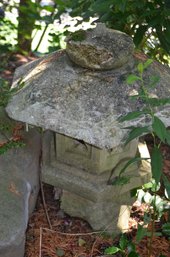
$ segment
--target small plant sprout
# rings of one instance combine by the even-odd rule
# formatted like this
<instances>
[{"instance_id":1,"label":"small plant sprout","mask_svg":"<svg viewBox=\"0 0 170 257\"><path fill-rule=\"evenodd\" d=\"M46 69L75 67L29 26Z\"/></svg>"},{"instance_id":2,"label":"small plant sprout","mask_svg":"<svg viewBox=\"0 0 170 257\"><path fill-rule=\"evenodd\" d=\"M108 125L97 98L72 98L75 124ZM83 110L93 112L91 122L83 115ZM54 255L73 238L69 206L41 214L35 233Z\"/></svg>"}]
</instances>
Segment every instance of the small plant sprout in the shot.
<instances>
[{"instance_id":1,"label":"small plant sprout","mask_svg":"<svg viewBox=\"0 0 170 257\"><path fill-rule=\"evenodd\" d=\"M111 255L112 255L119 252L122 255L120 256L131 257L141 257L137 254L139 253L136 253L135 244L128 240L124 234L122 234L121 238L120 238L118 247L114 246L109 247L105 250L104 254Z\"/></svg>"}]
</instances>

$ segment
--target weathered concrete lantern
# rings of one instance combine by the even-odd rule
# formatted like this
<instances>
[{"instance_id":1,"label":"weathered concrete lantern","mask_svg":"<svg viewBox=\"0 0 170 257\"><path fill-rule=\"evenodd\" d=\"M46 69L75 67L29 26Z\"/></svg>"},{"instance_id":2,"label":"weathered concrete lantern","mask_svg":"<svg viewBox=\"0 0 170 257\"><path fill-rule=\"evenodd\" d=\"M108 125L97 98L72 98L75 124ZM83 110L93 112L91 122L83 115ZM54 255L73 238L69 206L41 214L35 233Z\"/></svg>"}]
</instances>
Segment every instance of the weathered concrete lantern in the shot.
<instances>
[{"instance_id":1,"label":"weathered concrete lantern","mask_svg":"<svg viewBox=\"0 0 170 257\"><path fill-rule=\"evenodd\" d=\"M142 103L131 101L130 96L133 91L137 92L139 85L128 86L125 81L128 75L133 72L138 61L133 52L133 42L129 36L120 32L108 29L100 23L95 29L75 34L67 40L67 49L53 53L30 63L18 69L15 74L13 86L19 90L12 98L7 108L8 115L14 119L41 127L46 130L43 141L43 154L42 177L43 181L63 189L61 206L68 214L86 219L94 229L114 229L118 226L122 229L127 229L128 224L126 218L129 213L128 206L131 202L130 189L140 185L150 177L150 168L136 165L131 165L127 172L130 177L130 182L123 186L112 186L111 182L119 172L128 159L135 156L137 151L138 141L134 140L124 148L123 139L127 131L121 128L122 125L118 123L118 117L130 111L140 109ZM170 88L169 84L170 78L169 71L156 63L151 65L146 74L146 78L151 75L159 75L161 79L158 87L154 88L154 97L166 97L170 95ZM159 116L168 125L170 106L165 109L158 109ZM149 121L141 120L144 124Z\"/></svg>"}]
</instances>

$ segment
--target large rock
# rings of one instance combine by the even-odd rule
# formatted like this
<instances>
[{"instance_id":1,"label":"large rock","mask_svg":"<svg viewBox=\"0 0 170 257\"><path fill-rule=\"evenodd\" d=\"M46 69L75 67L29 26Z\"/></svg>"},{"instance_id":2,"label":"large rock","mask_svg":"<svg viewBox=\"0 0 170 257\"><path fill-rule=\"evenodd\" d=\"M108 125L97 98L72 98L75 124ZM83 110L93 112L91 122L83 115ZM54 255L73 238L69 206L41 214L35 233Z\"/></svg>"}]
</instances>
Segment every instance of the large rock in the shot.
<instances>
[{"instance_id":1,"label":"large rock","mask_svg":"<svg viewBox=\"0 0 170 257\"><path fill-rule=\"evenodd\" d=\"M0 234L0 257L24 257L25 241L25 233L27 226L28 219L29 215L28 210L29 199L31 194L31 188L30 184L20 178L14 177L13 178L6 168L2 171L1 167L0 176ZM12 165L10 161L11 167Z\"/></svg>"},{"instance_id":2,"label":"large rock","mask_svg":"<svg viewBox=\"0 0 170 257\"><path fill-rule=\"evenodd\" d=\"M14 119L57 132L85 142L100 148L105 148L110 149L120 145L127 131L122 129L117 119L123 115L134 110L141 110L143 103L138 99L132 101L130 96L139 90L139 84L138 82L133 85L127 85L126 80L129 74L134 73L138 58L132 55L132 42L130 38L127 41L128 36L111 30L95 30L91 32L87 32L87 41L79 42L80 49L85 46L89 47L91 40L95 46L94 53L99 50L95 50L101 41L106 43L106 51L114 52L113 47L109 48L108 44L112 45L115 40L114 36L119 38L118 42L122 40L124 48L120 52L117 44L114 44L115 50L114 61L117 55L124 53L126 57L121 67L109 70L96 71L81 67L75 64L69 59L68 54L73 53L72 49L70 53L70 44L72 45L73 41L68 40L68 49L56 52L25 65L16 70L13 83L13 87L19 90L14 94L7 107L7 111L10 117ZM145 73L145 80L148 81L149 77L156 75L160 77L160 81L157 86L151 89L152 96L158 98L166 98L170 96L170 74L169 69L160 64L154 62ZM170 106L157 109L157 113L167 126L170 125L169 114L170 110ZM143 125L149 122L142 117L138 122L142 121ZM111 39L107 43L103 40L107 36ZM102 65L103 61L99 56L98 61ZM130 124L135 125L136 121ZM127 124L122 125L130 125L129 121ZM82 56L84 60L84 51ZM76 46L79 43L75 42ZM77 54L80 54L79 49ZM119 63L119 56L117 59Z\"/></svg>"},{"instance_id":3,"label":"large rock","mask_svg":"<svg viewBox=\"0 0 170 257\"><path fill-rule=\"evenodd\" d=\"M107 70L116 68L120 67L128 62L132 57L134 49L133 40L126 34L119 31L114 30L106 28L104 24L100 23L95 29L87 31L80 31L76 32L71 36L67 40L67 46L66 51L70 58L77 64L83 67L88 68L94 70Z\"/></svg>"},{"instance_id":4,"label":"large rock","mask_svg":"<svg viewBox=\"0 0 170 257\"><path fill-rule=\"evenodd\" d=\"M18 148L11 149L2 155L0 155L0 257L24 257L25 239L25 233L27 226L29 215L33 210L35 206L39 189L39 160L41 148L41 139L40 135L37 130L33 129L28 132L29 133L24 132L23 135L25 146ZM11 120L7 118L4 111L1 108L0 113L0 121L3 117L3 124L7 124L7 123L11 126L15 125ZM0 133L0 141L4 139L4 134Z\"/></svg>"}]
</instances>

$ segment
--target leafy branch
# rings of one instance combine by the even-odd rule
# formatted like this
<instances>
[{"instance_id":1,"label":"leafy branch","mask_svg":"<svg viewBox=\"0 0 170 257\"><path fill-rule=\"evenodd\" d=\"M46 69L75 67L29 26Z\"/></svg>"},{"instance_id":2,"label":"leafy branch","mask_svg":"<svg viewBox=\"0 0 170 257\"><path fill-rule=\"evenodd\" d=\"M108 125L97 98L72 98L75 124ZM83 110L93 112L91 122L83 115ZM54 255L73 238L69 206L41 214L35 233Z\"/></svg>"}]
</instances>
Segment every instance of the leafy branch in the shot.
<instances>
[{"instance_id":1,"label":"leafy branch","mask_svg":"<svg viewBox=\"0 0 170 257\"><path fill-rule=\"evenodd\" d=\"M148 257L152 257L152 245L154 236L163 234L170 235L170 223L166 223L162 228L162 233L157 233L155 229L155 220L160 219L163 214L166 210L167 204L170 198L170 183L167 177L163 173L163 157L160 149L161 143L166 143L170 145L170 132L156 114L156 107L168 104L170 104L170 99L168 98L159 99L150 97L149 90L155 87L159 80L158 77L151 77L149 83L145 86L144 72L153 61L149 59L144 63L139 63L137 66L137 75L133 74L129 75L126 81L130 85L138 81L139 87L137 98L141 101L142 99L143 106L141 110L130 112L118 119L121 122L135 120L142 116L149 116L150 123L146 126L131 126L124 128L129 130L125 143L126 144L135 139L137 139L142 135L150 133L153 139L154 145L151 154L151 161L152 181L146 184L140 189L137 190L137 197L139 201L148 204L148 210L145 212L143 225L139 224L136 236L136 243L140 242L144 236L147 236L148 244ZM121 236L118 246L111 246L105 250L105 254L111 255L119 252L122 256L135 257L139 256L135 249L135 245L128 241L124 235ZM127 168L135 162L138 162L144 159L147 160L148 158L133 157L129 160L121 170L118 177L113 181L112 185L121 185L127 183L126 176L123 175ZM159 195L158 191L160 187L162 181L165 188L165 195L162 199ZM159 142L157 139L158 136Z\"/></svg>"},{"instance_id":2,"label":"leafy branch","mask_svg":"<svg viewBox=\"0 0 170 257\"><path fill-rule=\"evenodd\" d=\"M146 116L150 118L152 124L145 126L139 126L127 127L127 129L130 129L125 143L126 144L133 140L133 139L138 138L144 134L151 133L153 139L154 145L151 156L151 161L152 177L155 179L156 183L159 183L162 175L163 162L163 158L160 149L161 143L165 143L170 144L170 131L166 128L164 123L156 116L156 112L155 107L162 105L170 104L170 98L164 98L160 99L151 97L150 98L149 89L155 88L158 81L158 77L151 77L149 83L145 85L144 75L144 71L154 62L150 59L143 63L139 63L137 66L137 74L132 74L128 76L127 80L127 84L131 85L138 81L140 86L138 93L138 99L143 101L143 110L130 112L124 116L119 119L120 122L134 120L142 116ZM161 140L158 144L156 140L156 136ZM120 173L124 172L125 170L124 168Z\"/></svg>"}]
</instances>

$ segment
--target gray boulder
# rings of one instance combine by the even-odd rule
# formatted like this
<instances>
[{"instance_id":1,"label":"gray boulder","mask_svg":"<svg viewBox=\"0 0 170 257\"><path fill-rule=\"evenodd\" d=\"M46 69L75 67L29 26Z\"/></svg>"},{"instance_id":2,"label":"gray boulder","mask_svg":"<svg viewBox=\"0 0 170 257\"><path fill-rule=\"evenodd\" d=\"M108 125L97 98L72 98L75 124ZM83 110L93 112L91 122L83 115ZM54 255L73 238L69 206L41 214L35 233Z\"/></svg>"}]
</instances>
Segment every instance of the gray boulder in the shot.
<instances>
[{"instance_id":1,"label":"gray boulder","mask_svg":"<svg viewBox=\"0 0 170 257\"><path fill-rule=\"evenodd\" d=\"M29 198L31 194L31 188L30 184L23 180L19 178L10 176L11 175L6 168L2 171L1 167L0 176L0 234L0 257L23 257L25 249L25 231L26 231L29 214L28 213L28 204Z\"/></svg>"},{"instance_id":2,"label":"gray boulder","mask_svg":"<svg viewBox=\"0 0 170 257\"><path fill-rule=\"evenodd\" d=\"M76 32L71 36L67 40L67 46L66 51L69 56L73 62L85 68L88 68L94 70L105 70L114 69L120 67L128 62L132 57L134 49L133 40L126 34L122 32L106 28L104 24L99 23L95 29L87 31L80 31Z\"/></svg>"},{"instance_id":3,"label":"gray boulder","mask_svg":"<svg viewBox=\"0 0 170 257\"><path fill-rule=\"evenodd\" d=\"M24 257L25 241L25 234L29 217L35 206L39 189L39 160L41 148L41 139L40 135L37 130L33 129L28 132L29 133L24 132L23 135L25 146L18 148L11 149L2 155L0 155L0 257ZM6 116L4 111L1 109L0 121L3 117L3 124L9 124L12 126L13 122ZM0 133L0 141L4 139L4 134Z\"/></svg>"}]
</instances>

